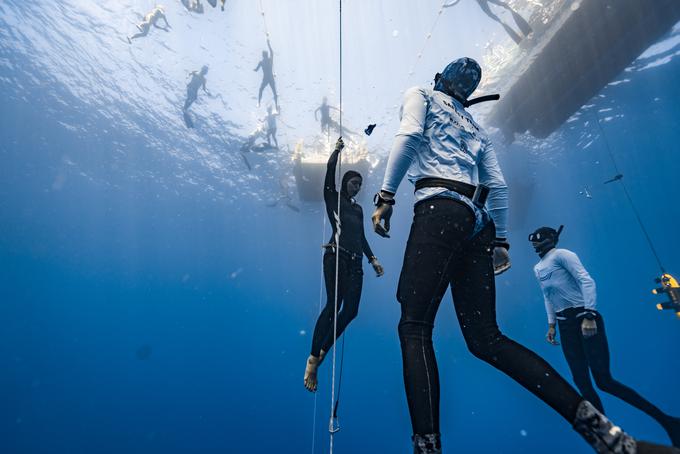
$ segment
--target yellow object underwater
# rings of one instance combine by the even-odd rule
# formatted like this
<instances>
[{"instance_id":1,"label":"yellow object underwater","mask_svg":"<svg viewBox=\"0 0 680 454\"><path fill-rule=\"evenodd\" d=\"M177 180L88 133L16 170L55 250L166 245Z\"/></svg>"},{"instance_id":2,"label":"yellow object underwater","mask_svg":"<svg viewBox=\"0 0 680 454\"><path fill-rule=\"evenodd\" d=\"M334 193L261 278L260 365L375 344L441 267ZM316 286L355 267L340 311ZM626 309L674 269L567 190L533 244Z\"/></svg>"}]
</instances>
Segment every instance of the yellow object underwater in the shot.
<instances>
[{"instance_id":1,"label":"yellow object underwater","mask_svg":"<svg viewBox=\"0 0 680 454\"><path fill-rule=\"evenodd\" d=\"M658 310L673 310L680 319L680 285L677 279L665 272L661 277L656 279L656 282L661 284L661 287L652 290L652 293L656 295L661 294L667 294L670 300L656 305Z\"/></svg>"}]
</instances>

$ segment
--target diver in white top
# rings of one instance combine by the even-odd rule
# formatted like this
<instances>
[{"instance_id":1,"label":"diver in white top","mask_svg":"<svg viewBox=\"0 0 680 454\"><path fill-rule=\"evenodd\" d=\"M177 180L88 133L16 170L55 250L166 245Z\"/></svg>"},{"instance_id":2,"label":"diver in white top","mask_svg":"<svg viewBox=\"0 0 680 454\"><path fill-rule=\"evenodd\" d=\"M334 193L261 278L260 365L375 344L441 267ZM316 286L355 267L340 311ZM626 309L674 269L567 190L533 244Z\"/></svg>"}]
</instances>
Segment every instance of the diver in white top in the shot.
<instances>
[{"instance_id":1,"label":"diver in white top","mask_svg":"<svg viewBox=\"0 0 680 454\"><path fill-rule=\"evenodd\" d=\"M629 454L656 452L673 452L672 448L654 447L634 439L613 424L586 400L541 357L500 333L496 317L496 293L494 276L510 268L507 237L507 188L491 141L465 108L493 96L468 100L481 81L481 67L472 58L461 58L450 63L435 79L434 88L414 87L405 93L401 123L390 154L381 190L374 198L376 209L372 217L374 229L381 236L388 236L390 219L398 186L406 173L416 188L413 224L408 239L396 297L401 304L401 317L398 329L402 352L404 383L413 431L414 453L442 453L439 420L439 377L432 339L435 317L444 294L450 287L458 321L468 348L472 354L509 376L560 414L598 453Z\"/></svg>"},{"instance_id":2,"label":"diver in white top","mask_svg":"<svg viewBox=\"0 0 680 454\"><path fill-rule=\"evenodd\" d=\"M613 378L610 369L610 356L603 318L596 308L596 284L582 264L576 254L566 249L556 248L563 226L556 230L549 227L541 227L528 236L541 260L534 267L535 274L543 293L549 328L545 338L553 345L558 345L555 327L558 322L562 345L562 349L577 387L586 399L594 405L600 412L604 413L603 405L591 381L591 373L598 388L632 405L655 419L667 432L674 446L680 447L680 419L667 415L632 389L622 384Z\"/></svg>"}]
</instances>

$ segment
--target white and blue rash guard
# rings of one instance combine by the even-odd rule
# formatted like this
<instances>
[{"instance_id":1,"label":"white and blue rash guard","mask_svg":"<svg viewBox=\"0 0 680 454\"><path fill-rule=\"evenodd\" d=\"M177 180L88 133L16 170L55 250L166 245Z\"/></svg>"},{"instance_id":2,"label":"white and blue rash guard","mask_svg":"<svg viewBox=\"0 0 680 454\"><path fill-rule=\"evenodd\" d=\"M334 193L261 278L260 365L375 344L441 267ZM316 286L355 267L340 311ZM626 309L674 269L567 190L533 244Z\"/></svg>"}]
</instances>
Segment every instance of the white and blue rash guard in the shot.
<instances>
[{"instance_id":1,"label":"white and blue rash guard","mask_svg":"<svg viewBox=\"0 0 680 454\"><path fill-rule=\"evenodd\" d=\"M493 146L486 135L458 100L442 92L420 87L413 87L405 92L400 126L389 157L382 187L383 191L394 193L408 170L408 179L413 183L423 178L442 178L472 184L478 182L487 186L490 190L484 211L478 209L470 199L446 188L424 188L416 191L416 202L435 196L451 197L466 203L475 213L477 220L476 231L480 230L487 210L495 224L497 237L507 238L508 189L497 160Z\"/></svg>"},{"instance_id":2,"label":"white and blue rash guard","mask_svg":"<svg viewBox=\"0 0 680 454\"><path fill-rule=\"evenodd\" d=\"M584 267L576 254L568 250L553 248L534 266L534 272L542 290L549 324L554 324L556 319L556 313L568 308L583 307L585 315L587 310L596 310L596 284Z\"/></svg>"}]
</instances>

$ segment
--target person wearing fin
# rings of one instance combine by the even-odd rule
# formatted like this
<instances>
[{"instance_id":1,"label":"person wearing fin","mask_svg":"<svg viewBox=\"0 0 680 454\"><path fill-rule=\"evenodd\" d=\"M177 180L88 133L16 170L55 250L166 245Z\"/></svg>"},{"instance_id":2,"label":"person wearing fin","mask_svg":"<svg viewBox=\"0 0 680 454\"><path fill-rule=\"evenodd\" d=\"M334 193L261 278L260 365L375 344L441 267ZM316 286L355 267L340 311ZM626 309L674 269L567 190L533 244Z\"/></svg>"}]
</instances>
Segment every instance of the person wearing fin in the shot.
<instances>
[{"instance_id":1,"label":"person wearing fin","mask_svg":"<svg viewBox=\"0 0 680 454\"><path fill-rule=\"evenodd\" d=\"M596 284L574 252L557 246L563 226L556 230L549 227L540 227L529 235L529 240L541 260L534 266L534 272L542 291L548 320L548 329L545 340L554 345L559 345L555 328L558 324L563 352L577 387L584 397L604 415L604 407L591 381L591 374L598 388L620 399L645 413L654 419L665 429L674 446L680 447L680 419L667 415L632 389L614 379L610 370L610 355L603 317L596 308Z\"/></svg>"},{"instance_id":2,"label":"person wearing fin","mask_svg":"<svg viewBox=\"0 0 680 454\"><path fill-rule=\"evenodd\" d=\"M260 106L262 95L266 86L269 85L271 89L277 110L279 109L278 99L274 77L273 70L273 63L274 53L268 37L267 38L267 45L269 50L268 54L266 50L262 52L262 58L254 70L256 73L261 67L263 74L263 78L259 89L258 102L258 107Z\"/></svg>"},{"instance_id":3,"label":"person wearing fin","mask_svg":"<svg viewBox=\"0 0 680 454\"><path fill-rule=\"evenodd\" d=\"M362 209L355 199L362 185L362 176L357 172L350 170L343 175L339 194L336 188L336 169L340 153L345 145L340 137L328 161L324 185L324 200L328 217L332 226L332 234L329 243L323 246L326 250L323 257L323 269L327 298L327 303L317 319L312 340L311 352L307 360L304 375L304 387L313 393L317 388L317 371L325 355L358 313L363 281L362 258L364 254L379 278L385 271L373 253L364 234L363 217ZM336 270L337 272L337 315L335 311L336 306ZM334 326L337 322L337 330L334 334ZM338 197L340 202L338 219Z\"/></svg>"},{"instance_id":4,"label":"person wearing fin","mask_svg":"<svg viewBox=\"0 0 680 454\"><path fill-rule=\"evenodd\" d=\"M476 0L482 10L488 17L497 22L504 28L506 32L513 40L516 44L520 44L523 38L518 34L491 10L489 3L505 9L510 12L517 26L525 37L529 36L534 31L523 17L512 9L508 4L500 0ZM454 0L444 4L443 7L446 8L454 6L460 2L460 0Z\"/></svg>"},{"instance_id":5,"label":"person wearing fin","mask_svg":"<svg viewBox=\"0 0 680 454\"><path fill-rule=\"evenodd\" d=\"M637 441L614 425L587 401L540 356L502 334L497 325L495 276L510 268L509 245L507 241L508 190L491 141L463 105L474 105L478 100L467 100L481 81L481 68L471 57L453 60L435 79L434 88L414 87L405 92L400 126L390 152L381 191L374 198L376 208L372 218L374 229L381 236L388 237L396 191L406 173L415 186L414 217L406 247L397 293L401 314L398 330L402 353L404 383L413 432L413 450L417 454L442 452L439 415L439 376L432 339L435 317L444 294L450 286L455 310L465 342L473 355L506 374L556 411L599 453L622 454L647 452L650 445ZM662 447L659 452L674 452Z\"/></svg>"},{"instance_id":6,"label":"person wearing fin","mask_svg":"<svg viewBox=\"0 0 680 454\"><path fill-rule=\"evenodd\" d=\"M131 40L146 36L149 33L151 26L158 28L167 32L169 31L170 26L165 15L164 7L162 5L158 5L150 12L146 15L140 24L136 25L139 30L137 34L127 37L128 41L131 45ZM165 27L158 26L158 21L162 19L165 23Z\"/></svg>"},{"instance_id":7,"label":"person wearing fin","mask_svg":"<svg viewBox=\"0 0 680 454\"><path fill-rule=\"evenodd\" d=\"M199 88L202 88L205 93L209 95L210 94L206 87L206 76L208 72L208 66L204 65L200 71L192 71L190 74L191 79L187 85L187 96L183 108L183 113L186 124L189 128L193 127L193 122L189 114L188 110L195 101L197 100Z\"/></svg>"}]
</instances>

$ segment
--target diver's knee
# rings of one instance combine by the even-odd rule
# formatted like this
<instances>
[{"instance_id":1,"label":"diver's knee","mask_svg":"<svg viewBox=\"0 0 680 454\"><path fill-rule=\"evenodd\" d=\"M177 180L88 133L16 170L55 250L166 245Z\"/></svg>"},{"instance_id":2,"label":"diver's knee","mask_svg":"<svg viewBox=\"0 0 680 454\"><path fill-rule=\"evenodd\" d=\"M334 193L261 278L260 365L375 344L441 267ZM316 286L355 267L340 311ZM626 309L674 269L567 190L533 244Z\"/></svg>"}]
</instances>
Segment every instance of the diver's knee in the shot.
<instances>
[{"instance_id":1,"label":"diver's knee","mask_svg":"<svg viewBox=\"0 0 680 454\"><path fill-rule=\"evenodd\" d=\"M466 337L466 344L468 349L472 355L486 362L493 362L497 356L497 354L502 345L507 341L507 338L499 332L492 335L485 335L473 334Z\"/></svg>"},{"instance_id":2,"label":"diver's knee","mask_svg":"<svg viewBox=\"0 0 680 454\"><path fill-rule=\"evenodd\" d=\"M593 376L597 387L601 390L608 393L616 386L616 382L610 374L594 374Z\"/></svg>"},{"instance_id":3,"label":"diver's knee","mask_svg":"<svg viewBox=\"0 0 680 454\"><path fill-rule=\"evenodd\" d=\"M343 314L347 321L349 322L355 319L358 315L359 309L358 311L358 306L354 307L347 307L343 309Z\"/></svg>"},{"instance_id":4,"label":"diver's knee","mask_svg":"<svg viewBox=\"0 0 680 454\"><path fill-rule=\"evenodd\" d=\"M400 340L413 339L413 338L430 340L432 337L433 326L431 323L409 319L402 317L398 325L398 331Z\"/></svg>"}]
</instances>

